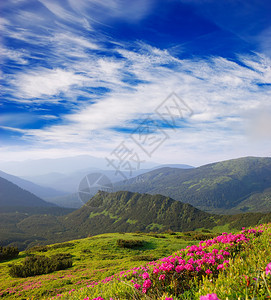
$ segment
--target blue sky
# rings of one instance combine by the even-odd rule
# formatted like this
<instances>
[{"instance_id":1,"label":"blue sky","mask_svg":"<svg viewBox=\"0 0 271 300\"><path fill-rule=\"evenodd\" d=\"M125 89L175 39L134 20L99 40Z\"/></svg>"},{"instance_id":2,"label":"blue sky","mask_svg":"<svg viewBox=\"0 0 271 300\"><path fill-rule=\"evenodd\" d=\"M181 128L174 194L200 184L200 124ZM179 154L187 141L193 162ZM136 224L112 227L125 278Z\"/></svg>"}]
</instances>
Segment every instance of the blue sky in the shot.
<instances>
[{"instance_id":1,"label":"blue sky","mask_svg":"<svg viewBox=\"0 0 271 300\"><path fill-rule=\"evenodd\" d=\"M270 157L271 153L271 4L270 0L135 0L131 1L125 0L8 0L0 3L1 55L0 146L1 160L21 160L37 158L50 158L86 154L108 158L122 142L145 161L199 164L249 155ZM144 137L168 137L148 154L135 141L134 134L147 117L154 121L149 132L144 132ZM185 107L182 116L175 110L176 119L173 127L163 118L165 111L159 115L156 110L173 92Z\"/></svg>"}]
</instances>

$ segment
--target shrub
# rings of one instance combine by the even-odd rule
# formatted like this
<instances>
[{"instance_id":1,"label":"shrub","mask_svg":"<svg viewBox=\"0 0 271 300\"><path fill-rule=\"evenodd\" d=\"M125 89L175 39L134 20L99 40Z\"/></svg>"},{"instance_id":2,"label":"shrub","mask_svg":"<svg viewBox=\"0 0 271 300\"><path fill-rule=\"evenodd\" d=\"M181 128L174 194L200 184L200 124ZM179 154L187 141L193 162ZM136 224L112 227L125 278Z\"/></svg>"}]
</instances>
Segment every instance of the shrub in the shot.
<instances>
[{"instance_id":1,"label":"shrub","mask_svg":"<svg viewBox=\"0 0 271 300\"><path fill-rule=\"evenodd\" d=\"M38 246L40 245L32 247L27 250L27 253L34 252L46 252L48 251L48 247L46 246Z\"/></svg>"},{"instance_id":2,"label":"shrub","mask_svg":"<svg viewBox=\"0 0 271 300\"><path fill-rule=\"evenodd\" d=\"M118 239L117 242L117 246L118 246L122 248L133 248L142 247L144 245L144 241L142 240L128 240Z\"/></svg>"},{"instance_id":3,"label":"shrub","mask_svg":"<svg viewBox=\"0 0 271 300\"><path fill-rule=\"evenodd\" d=\"M156 258L152 255L135 255L137 256L133 256L131 259L131 261L153 261L157 259L158 258Z\"/></svg>"},{"instance_id":4,"label":"shrub","mask_svg":"<svg viewBox=\"0 0 271 300\"><path fill-rule=\"evenodd\" d=\"M17 257L19 253L19 251L17 247L9 246L5 247L0 247L0 261L11 259Z\"/></svg>"},{"instance_id":5,"label":"shrub","mask_svg":"<svg viewBox=\"0 0 271 300\"><path fill-rule=\"evenodd\" d=\"M57 244L50 246L50 249L56 249L61 248L72 247L76 244L69 242L65 243Z\"/></svg>"},{"instance_id":6,"label":"shrub","mask_svg":"<svg viewBox=\"0 0 271 300\"><path fill-rule=\"evenodd\" d=\"M51 257L41 256L34 256L26 257L21 265L13 265L10 267L9 274L13 277L21 277L25 278L26 277L50 273L55 271L62 270L66 269L72 266L72 260L70 254L56 254Z\"/></svg>"}]
</instances>

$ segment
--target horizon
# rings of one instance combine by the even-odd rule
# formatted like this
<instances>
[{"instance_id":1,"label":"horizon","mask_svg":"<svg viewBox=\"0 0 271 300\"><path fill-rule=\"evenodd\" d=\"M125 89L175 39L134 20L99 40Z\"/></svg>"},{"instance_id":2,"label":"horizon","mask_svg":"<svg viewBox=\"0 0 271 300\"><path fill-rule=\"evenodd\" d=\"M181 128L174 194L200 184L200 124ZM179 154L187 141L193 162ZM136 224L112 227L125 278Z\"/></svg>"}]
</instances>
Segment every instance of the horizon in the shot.
<instances>
[{"instance_id":1,"label":"horizon","mask_svg":"<svg viewBox=\"0 0 271 300\"><path fill-rule=\"evenodd\" d=\"M116 159L121 158L116 168L125 169L123 162L144 170L144 164L184 164L199 166L215 162L249 156L271 157L271 110L270 106L271 86L271 50L270 46L271 4L268 0L258 1L197 1L177 0L169 1L137 0L127 6L124 1L114 0L99 3L94 0L57 0L27 0L17 1L13 0L2 4L0 22L1 38L0 42L1 54L0 149L0 163L14 161L61 158L88 155L104 159L113 170L116 166Z\"/></svg>"}]
</instances>

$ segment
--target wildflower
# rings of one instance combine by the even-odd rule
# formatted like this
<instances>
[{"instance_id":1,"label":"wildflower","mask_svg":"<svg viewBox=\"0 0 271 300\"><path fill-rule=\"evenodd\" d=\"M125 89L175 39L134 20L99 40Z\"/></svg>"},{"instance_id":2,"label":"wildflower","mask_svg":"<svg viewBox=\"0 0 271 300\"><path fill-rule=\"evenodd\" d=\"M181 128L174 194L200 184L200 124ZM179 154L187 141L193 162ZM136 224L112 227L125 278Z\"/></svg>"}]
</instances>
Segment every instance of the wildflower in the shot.
<instances>
[{"instance_id":1,"label":"wildflower","mask_svg":"<svg viewBox=\"0 0 271 300\"><path fill-rule=\"evenodd\" d=\"M149 274L146 272L142 274L143 279L148 279L149 278Z\"/></svg>"},{"instance_id":2,"label":"wildflower","mask_svg":"<svg viewBox=\"0 0 271 300\"><path fill-rule=\"evenodd\" d=\"M139 290L141 287L141 285L139 284L134 284L134 287Z\"/></svg>"},{"instance_id":3,"label":"wildflower","mask_svg":"<svg viewBox=\"0 0 271 300\"><path fill-rule=\"evenodd\" d=\"M165 280L165 276L166 278L165 274L161 274L159 277L159 280Z\"/></svg>"},{"instance_id":4,"label":"wildflower","mask_svg":"<svg viewBox=\"0 0 271 300\"><path fill-rule=\"evenodd\" d=\"M271 274L271 262L268 264L267 265L265 271L266 275Z\"/></svg>"},{"instance_id":5,"label":"wildflower","mask_svg":"<svg viewBox=\"0 0 271 300\"><path fill-rule=\"evenodd\" d=\"M213 294L208 294L205 296L200 296L200 300L220 300L215 293L211 293Z\"/></svg>"},{"instance_id":6,"label":"wildflower","mask_svg":"<svg viewBox=\"0 0 271 300\"><path fill-rule=\"evenodd\" d=\"M143 286L143 287L148 289L149 287L150 289L151 284L152 284L150 279L148 279L144 281Z\"/></svg>"},{"instance_id":7,"label":"wildflower","mask_svg":"<svg viewBox=\"0 0 271 300\"><path fill-rule=\"evenodd\" d=\"M209 269L208 269L204 272L207 274L211 274L213 272Z\"/></svg>"}]
</instances>

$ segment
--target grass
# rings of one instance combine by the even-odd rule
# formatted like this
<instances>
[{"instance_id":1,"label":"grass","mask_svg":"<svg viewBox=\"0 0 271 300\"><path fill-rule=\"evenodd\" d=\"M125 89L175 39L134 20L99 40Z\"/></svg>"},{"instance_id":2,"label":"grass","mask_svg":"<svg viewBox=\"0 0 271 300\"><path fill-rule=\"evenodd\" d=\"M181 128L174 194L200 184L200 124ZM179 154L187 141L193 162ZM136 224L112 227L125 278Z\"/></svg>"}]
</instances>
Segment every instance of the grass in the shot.
<instances>
[{"instance_id":1,"label":"grass","mask_svg":"<svg viewBox=\"0 0 271 300\"><path fill-rule=\"evenodd\" d=\"M56 272L49 275L38 276L25 279L14 279L7 276L8 265L12 262L19 262L26 256L26 252L21 253L18 259L0 264L0 294L7 290L2 296L6 299L35 299L90 300L95 298L107 300L111 299L116 300L124 299L137 300L141 299L152 300L156 299L163 300L168 298L174 300L199 300L200 296L215 293L220 300L242 299L264 300L271 299L271 274L267 275L265 271L267 264L271 262L271 224L259 227L254 231L243 231L242 235L238 234L232 235L236 240L228 242L221 242L220 238L214 239L217 244L203 243L205 253L219 253L228 252L224 258L216 258L217 262L213 265L203 265L201 270L186 270L179 272L176 267L181 265L178 259L187 259L193 257L196 261L200 256L192 246L177 252L188 245L199 245L198 241L184 241L181 237L199 235L199 232L179 233L168 232L163 234L151 233L133 233L105 234L63 244L48 246L48 250L41 254L48 255L59 253L69 253L73 255L74 266L68 270ZM125 240L144 240L143 246L133 249L117 247L118 239ZM159 271L158 276L154 271L164 262L174 264L173 269ZM147 272L152 283L150 288L145 293L142 288ZM166 275L164 280L157 279L160 274ZM141 289L134 288L134 283L141 284ZM206 275L206 268L211 269L213 273ZM164 257L163 262L154 260ZM217 268L222 263L222 268ZM228 262L222 261L226 258Z\"/></svg>"},{"instance_id":2,"label":"grass","mask_svg":"<svg viewBox=\"0 0 271 300\"><path fill-rule=\"evenodd\" d=\"M200 276L195 271L179 273L174 270L168 272L167 277L164 283L158 280L158 276L154 275L154 269L153 265L145 265L135 276L131 275L133 271L126 272L121 276L116 276L109 283L101 282L92 287L73 291L67 294L63 294L59 299L66 300L66 299L73 300L93 299L99 296L106 300L110 299L117 300L124 299L137 300L142 299L151 300L158 299L163 300L167 299L178 300L199 300L201 296L214 293L219 297L216 299L227 300L235 299L242 300L266 300L271 298L271 274L267 275L265 272L266 265L271 262L270 238L271 232L271 223L264 230L263 234L255 233L245 233L245 236L249 238L249 241L238 241L231 244L217 244L206 248L207 253L211 253L213 249L223 250L227 249L230 253L229 260L225 269L213 270L213 274ZM141 275L147 272L153 284L146 293L142 292L134 287L131 278L141 284L144 282ZM176 292L181 286L187 286L182 292ZM183 252L183 258L189 250Z\"/></svg>"},{"instance_id":3,"label":"grass","mask_svg":"<svg viewBox=\"0 0 271 300\"><path fill-rule=\"evenodd\" d=\"M17 264L21 263L27 255L26 251L20 253L17 259L12 260L0 263L0 295L6 299L36 299L47 298L72 289L79 289L88 285L92 282L97 281L124 270L130 269L131 267L138 266L152 260L166 256L194 242L180 239L176 239L175 236L167 233L163 234L148 234L147 233L125 233L103 234L79 240L75 240L68 243L57 244L49 246L46 252L35 251L31 251L32 254L51 256L58 253L72 253L73 267L69 269L45 275L30 277L26 279L20 278L13 278L8 275L9 265L14 263ZM145 240L143 247L134 249L123 248L117 247L117 239L128 240Z\"/></svg>"}]
</instances>

